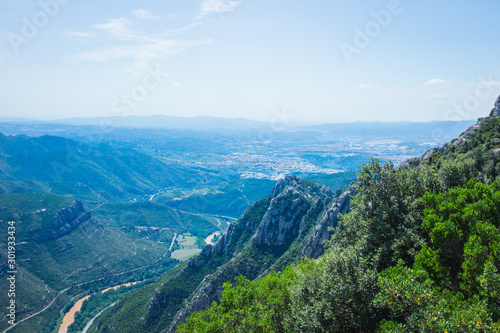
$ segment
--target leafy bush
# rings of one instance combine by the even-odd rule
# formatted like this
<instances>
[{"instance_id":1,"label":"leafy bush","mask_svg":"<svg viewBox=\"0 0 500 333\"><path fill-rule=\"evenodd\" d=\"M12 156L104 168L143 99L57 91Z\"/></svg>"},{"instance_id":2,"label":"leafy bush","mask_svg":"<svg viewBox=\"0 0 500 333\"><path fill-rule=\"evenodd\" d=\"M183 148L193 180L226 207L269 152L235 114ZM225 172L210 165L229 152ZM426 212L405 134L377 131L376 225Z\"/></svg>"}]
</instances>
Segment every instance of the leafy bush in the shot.
<instances>
[{"instance_id":1,"label":"leafy bush","mask_svg":"<svg viewBox=\"0 0 500 333\"><path fill-rule=\"evenodd\" d=\"M220 304L213 302L212 306L206 311L193 313L183 324L179 325L177 332L184 333L207 332L285 332L284 323L284 317L289 314L290 296L289 287L295 277L294 270L290 267L282 273L273 273L255 282L250 281L241 276L236 278L237 285L234 289L231 283L225 283Z\"/></svg>"}]
</instances>

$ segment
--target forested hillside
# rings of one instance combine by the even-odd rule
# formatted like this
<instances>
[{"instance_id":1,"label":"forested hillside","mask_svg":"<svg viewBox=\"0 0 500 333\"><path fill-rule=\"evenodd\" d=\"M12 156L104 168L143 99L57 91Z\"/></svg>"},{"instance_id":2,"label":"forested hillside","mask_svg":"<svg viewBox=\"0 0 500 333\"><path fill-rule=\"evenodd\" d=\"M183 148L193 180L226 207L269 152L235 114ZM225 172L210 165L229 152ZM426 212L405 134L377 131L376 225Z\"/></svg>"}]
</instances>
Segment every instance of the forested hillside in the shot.
<instances>
[{"instance_id":1,"label":"forested hillside","mask_svg":"<svg viewBox=\"0 0 500 333\"><path fill-rule=\"evenodd\" d=\"M124 200L143 197L148 198L152 194L165 187L179 186L188 187L212 181L215 173L201 168L194 168L164 163L145 154L129 149L116 149L105 143L95 143L81 142L54 136L30 137L24 135L14 136L7 136L0 134L0 193L25 193L38 192L65 195L74 195L86 200L95 201Z\"/></svg>"},{"instance_id":2,"label":"forested hillside","mask_svg":"<svg viewBox=\"0 0 500 333\"><path fill-rule=\"evenodd\" d=\"M275 184L271 196L259 201L247 210L239 220L231 224L226 234L221 237L215 245L207 245L199 256L193 257L187 263L168 272L153 285L139 290L126 297L111 309L94 325L102 332L162 332L166 330L174 331L177 324L189 315L194 310L201 310L210 306L211 302L220 300L223 283L243 274L253 279L266 275L271 271L280 270L300 259L304 250L311 242L311 238L324 209L334 197L333 192L325 187L293 176L289 176Z\"/></svg>"},{"instance_id":3,"label":"forested hillside","mask_svg":"<svg viewBox=\"0 0 500 333\"><path fill-rule=\"evenodd\" d=\"M225 283L220 303L214 303L208 310L193 313L176 332L430 332L499 332L500 325L500 118L496 109L488 118L482 119L458 139L398 168L390 163L382 165L375 159L363 165L355 183L357 193L351 201L351 212L342 216L333 236L328 242L328 251L317 260L306 259L285 269L254 281L239 277L234 285Z\"/></svg>"}]
</instances>

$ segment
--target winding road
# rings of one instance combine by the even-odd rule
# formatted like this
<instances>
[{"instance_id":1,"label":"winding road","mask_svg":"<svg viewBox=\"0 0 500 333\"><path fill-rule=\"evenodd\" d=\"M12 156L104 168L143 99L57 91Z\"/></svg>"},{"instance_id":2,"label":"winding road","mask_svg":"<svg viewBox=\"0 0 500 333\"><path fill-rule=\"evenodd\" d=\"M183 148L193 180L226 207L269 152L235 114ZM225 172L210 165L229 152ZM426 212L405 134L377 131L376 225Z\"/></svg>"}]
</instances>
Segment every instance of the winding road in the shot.
<instances>
[{"instance_id":1,"label":"winding road","mask_svg":"<svg viewBox=\"0 0 500 333\"><path fill-rule=\"evenodd\" d=\"M13 325L5 329L2 333L4 333L8 331L16 326L20 323L29 319L47 310L61 294L67 291L71 287L68 287L57 294L48 305L41 310L27 317L20 320Z\"/></svg>"},{"instance_id":2,"label":"winding road","mask_svg":"<svg viewBox=\"0 0 500 333\"><path fill-rule=\"evenodd\" d=\"M86 325L82 331L82 333L86 333L91 326L95 320L96 319L106 310L111 307L115 305L118 302L115 302L105 308L93 317Z\"/></svg>"}]
</instances>

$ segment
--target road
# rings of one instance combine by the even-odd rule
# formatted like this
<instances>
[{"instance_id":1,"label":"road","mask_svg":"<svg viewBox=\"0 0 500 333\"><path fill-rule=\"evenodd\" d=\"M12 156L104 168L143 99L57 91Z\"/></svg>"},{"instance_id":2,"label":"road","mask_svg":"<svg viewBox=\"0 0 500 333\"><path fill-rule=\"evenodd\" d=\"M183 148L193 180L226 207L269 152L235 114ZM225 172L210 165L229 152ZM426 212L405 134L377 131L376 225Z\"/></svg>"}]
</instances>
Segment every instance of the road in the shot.
<instances>
[{"instance_id":1,"label":"road","mask_svg":"<svg viewBox=\"0 0 500 333\"><path fill-rule=\"evenodd\" d=\"M177 235L177 233L174 233L174 236L169 248L169 250L170 252L172 248L176 239Z\"/></svg>"},{"instance_id":2,"label":"road","mask_svg":"<svg viewBox=\"0 0 500 333\"><path fill-rule=\"evenodd\" d=\"M57 294L49 304L41 310L21 320L17 322L13 325L5 329L2 333L4 333L8 331L16 326L20 323L29 319L47 310L61 294L67 291L70 287L67 288Z\"/></svg>"},{"instance_id":3,"label":"road","mask_svg":"<svg viewBox=\"0 0 500 333\"><path fill-rule=\"evenodd\" d=\"M86 333L93 323L95 319L97 319L104 311L113 306L118 302L115 302L108 306L104 309L101 311L90 320L86 325L82 331L82 333Z\"/></svg>"}]
</instances>

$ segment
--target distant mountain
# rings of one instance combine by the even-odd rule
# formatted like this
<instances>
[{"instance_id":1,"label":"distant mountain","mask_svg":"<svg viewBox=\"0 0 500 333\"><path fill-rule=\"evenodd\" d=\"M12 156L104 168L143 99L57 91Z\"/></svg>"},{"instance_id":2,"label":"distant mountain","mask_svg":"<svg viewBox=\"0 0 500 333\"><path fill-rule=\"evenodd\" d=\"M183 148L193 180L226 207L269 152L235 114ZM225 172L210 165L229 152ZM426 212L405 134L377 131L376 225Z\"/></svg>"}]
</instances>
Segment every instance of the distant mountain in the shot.
<instances>
[{"instance_id":1,"label":"distant mountain","mask_svg":"<svg viewBox=\"0 0 500 333\"><path fill-rule=\"evenodd\" d=\"M31 129L35 131L50 131L56 133L61 130L73 132L75 128L68 128L63 126L87 126L91 130L112 128L159 129L168 129L202 131L231 130L245 130L272 129L272 125L268 122L255 121L243 118L229 118L204 116L192 117L184 117L161 115L146 116L108 117L84 118L74 118L51 120L37 120L21 118L0 118L0 130L10 129L14 131L27 130ZM419 135L423 136L448 135L454 130L467 127L475 123L475 120L465 120L461 121L399 122L364 122L340 123L328 123L308 126L296 125L289 126L284 130L293 132L300 131L327 132L340 135L359 136L392 136L399 135L408 136ZM25 127L19 129L19 125L28 125Z\"/></svg>"},{"instance_id":2,"label":"distant mountain","mask_svg":"<svg viewBox=\"0 0 500 333\"><path fill-rule=\"evenodd\" d=\"M404 137L417 136L433 138L434 137L453 139L457 132L474 124L477 120L465 120L463 121L442 121L420 122L360 122L316 125L301 128L302 130L327 132L338 135L365 137L375 137L379 136L392 137Z\"/></svg>"},{"instance_id":3,"label":"distant mountain","mask_svg":"<svg viewBox=\"0 0 500 333\"><path fill-rule=\"evenodd\" d=\"M54 136L30 137L24 135L18 136L6 136L0 134L0 188L1 192L30 191L37 189L41 192L48 192L63 194L75 194L89 200L131 199L152 194L165 187L178 186L189 187L209 182L214 175L211 171L201 168L194 168L173 164L167 164L154 158L131 149L121 149L113 148L104 143L90 144Z\"/></svg>"},{"instance_id":4,"label":"distant mountain","mask_svg":"<svg viewBox=\"0 0 500 333\"><path fill-rule=\"evenodd\" d=\"M50 121L55 124L78 125L86 125L101 126L122 127L145 128L162 128L185 129L197 130L224 129L250 129L263 128L269 125L265 122L249 120L244 118L226 118L205 116L189 117L182 117L162 115L153 115L151 116L138 116L116 117L82 118L73 118Z\"/></svg>"}]
</instances>

